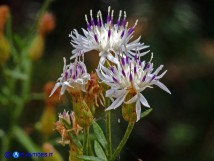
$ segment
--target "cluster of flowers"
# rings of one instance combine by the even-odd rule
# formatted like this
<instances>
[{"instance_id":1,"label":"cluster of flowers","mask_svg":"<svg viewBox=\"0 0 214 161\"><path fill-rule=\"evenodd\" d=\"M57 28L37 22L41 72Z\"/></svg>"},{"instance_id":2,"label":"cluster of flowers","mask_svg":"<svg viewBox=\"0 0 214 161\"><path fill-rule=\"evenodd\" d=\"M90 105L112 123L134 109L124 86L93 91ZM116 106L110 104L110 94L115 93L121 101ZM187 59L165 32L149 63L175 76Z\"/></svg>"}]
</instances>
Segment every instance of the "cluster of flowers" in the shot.
<instances>
[{"instance_id":1,"label":"cluster of flowers","mask_svg":"<svg viewBox=\"0 0 214 161\"><path fill-rule=\"evenodd\" d=\"M134 121L140 120L141 108L141 104L146 107L150 107L146 99L142 93L146 88L152 88L153 84L170 94L170 92L166 86L162 83L160 81L167 71L165 71L159 74L163 67L161 64L156 70L154 70L152 61L153 53L150 61L146 62L142 61L141 57L150 52L147 46L140 42L140 37L135 40L132 40L135 27L138 21L130 28L126 19L126 12L120 11L118 19L114 21L114 10L108 9L107 19L105 23L101 11L97 11L97 17L96 22L93 17L91 9L89 18L85 15L87 26L87 30L83 29L84 35L79 34L77 30L73 30L69 36L71 37L71 43L74 48L72 52L71 60L75 60L67 66L66 61L64 57L64 66L62 74L51 93L51 95L55 92L57 88L61 87L60 95L63 95L65 91L71 92L75 90L77 91L86 92L86 87L91 78L84 63L84 54L90 51L95 50L99 52L100 59L99 64L96 70L97 75L100 80L101 86L107 86L107 90L105 90L105 97L111 99L112 102L106 110L116 109L122 105L124 109L130 106L127 105L132 105L132 111L134 115ZM126 116L125 112L122 113L125 120L130 121Z\"/></svg>"}]
</instances>

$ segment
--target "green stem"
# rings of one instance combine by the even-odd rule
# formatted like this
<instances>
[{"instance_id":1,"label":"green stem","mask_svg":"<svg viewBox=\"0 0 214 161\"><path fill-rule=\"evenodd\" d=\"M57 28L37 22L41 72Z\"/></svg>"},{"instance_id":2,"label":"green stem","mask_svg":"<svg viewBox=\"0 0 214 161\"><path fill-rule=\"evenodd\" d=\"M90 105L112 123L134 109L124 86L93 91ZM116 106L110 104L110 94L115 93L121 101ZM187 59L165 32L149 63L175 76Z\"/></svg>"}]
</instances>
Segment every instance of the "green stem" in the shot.
<instances>
[{"instance_id":1,"label":"green stem","mask_svg":"<svg viewBox=\"0 0 214 161\"><path fill-rule=\"evenodd\" d=\"M83 146L84 150L83 148L84 154L84 155L88 155L89 153L89 127L85 127L87 128L84 128L84 148Z\"/></svg>"},{"instance_id":2,"label":"green stem","mask_svg":"<svg viewBox=\"0 0 214 161\"><path fill-rule=\"evenodd\" d=\"M106 111L106 129L107 143L107 158L111 158L112 154L112 147L111 132L111 112L110 111Z\"/></svg>"},{"instance_id":3,"label":"green stem","mask_svg":"<svg viewBox=\"0 0 214 161\"><path fill-rule=\"evenodd\" d=\"M133 129L134 125L134 123L129 122L128 126L124 135L123 138L118 146L115 151L113 155L110 160L111 161L115 161L115 160L123 148L127 141Z\"/></svg>"}]
</instances>

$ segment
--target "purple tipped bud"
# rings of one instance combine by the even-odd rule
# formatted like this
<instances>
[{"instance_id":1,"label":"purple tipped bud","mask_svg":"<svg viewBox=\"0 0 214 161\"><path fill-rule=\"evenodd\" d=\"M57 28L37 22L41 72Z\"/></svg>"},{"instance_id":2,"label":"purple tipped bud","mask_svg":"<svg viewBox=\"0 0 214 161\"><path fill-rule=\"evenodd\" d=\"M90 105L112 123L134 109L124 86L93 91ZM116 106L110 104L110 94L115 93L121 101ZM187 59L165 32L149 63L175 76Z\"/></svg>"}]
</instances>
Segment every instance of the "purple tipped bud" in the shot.
<instances>
[{"instance_id":1,"label":"purple tipped bud","mask_svg":"<svg viewBox=\"0 0 214 161\"><path fill-rule=\"evenodd\" d=\"M130 57L126 56L126 64L129 64L129 58Z\"/></svg>"},{"instance_id":2,"label":"purple tipped bud","mask_svg":"<svg viewBox=\"0 0 214 161\"><path fill-rule=\"evenodd\" d=\"M125 66L125 60L126 59L122 58L121 57L122 65Z\"/></svg>"},{"instance_id":3,"label":"purple tipped bud","mask_svg":"<svg viewBox=\"0 0 214 161\"><path fill-rule=\"evenodd\" d=\"M111 34L111 30L109 28L108 33L108 38L110 38Z\"/></svg>"},{"instance_id":4,"label":"purple tipped bud","mask_svg":"<svg viewBox=\"0 0 214 161\"><path fill-rule=\"evenodd\" d=\"M130 72L129 79L132 83L133 79L132 74Z\"/></svg>"},{"instance_id":5,"label":"purple tipped bud","mask_svg":"<svg viewBox=\"0 0 214 161\"><path fill-rule=\"evenodd\" d=\"M119 28L120 24L120 19L118 19L117 21L117 25Z\"/></svg>"},{"instance_id":6,"label":"purple tipped bud","mask_svg":"<svg viewBox=\"0 0 214 161\"><path fill-rule=\"evenodd\" d=\"M78 70L76 68L76 72L75 73L77 77L78 74Z\"/></svg>"},{"instance_id":7,"label":"purple tipped bud","mask_svg":"<svg viewBox=\"0 0 214 161\"><path fill-rule=\"evenodd\" d=\"M95 25L93 18L91 18L91 22L92 26L96 26Z\"/></svg>"},{"instance_id":8,"label":"purple tipped bud","mask_svg":"<svg viewBox=\"0 0 214 161\"><path fill-rule=\"evenodd\" d=\"M125 27L126 22L126 18L124 18L122 24L123 27Z\"/></svg>"},{"instance_id":9,"label":"purple tipped bud","mask_svg":"<svg viewBox=\"0 0 214 161\"><path fill-rule=\"evenodd\" d=\"M110 15L108 15L107 18L107 23L111 20Z\"/></svg>"},{"instance_id":10,"label":"purple tipped bud","mask_svg":"<svg viewBox=\"0 0 214 161\"><path fill-rule=\"evenodd\" d=\"M146 79L146 75L145 75L142 80L144 82Z\"/></svg>"},{"instance_id":11,"label":"purple tipped bud","mask_svg":"<svg viewBox=\"0 0 214 161\"><path fill-rule=\"evenodd\" d=\"M89 23L87 23L87 28L90 32L91 28L91 27Z\"/></svg>"},{"instance_id":12,"label":"purple tipped bud","mask_svg":"<svg viewBox=\"0 0 214 161\"><path fill-rule=\"evenodd\" d=\"M122 73L125 78L126 76L126 75L123 69L122 68Z\"/></svg>"},{"instance_id":13,"label":"purple tipped bud","mask_svg":"<svg viewBox=\"0 0 214 161\"><path fill-rule=\"evenodd\" d=\"M65 75L65 80L69 79L68 78L68 72L66 70Z\"/></svg>"},{"instance_id":14,"label":"purple tipped bud","mask_svg":"<svg viewBox=\"0 0 214 161\"><path fill-rule=\"evenodd\" d=\"M114 76L112 77L114 82L118 83L118 81Z\"/></svg>"},{"instance_id":15,"label":"purple tipped bud","mask_svg":"<svg viewBox=\"0 0 214 161\"><path fill-rule=\"evenodd\" d=\"M146 67L146 69L150 68L150 63L148 63Z\"/></svg>"},{"instance_id":16,"label":"purple tipped bud","mask_svg":"<svg viewBox=\"0 0 214 161\"><path fill-rule=\"evenodd\" d=\"M125 31L124 29L123 32L121 34L121 38L123 38Z\"/></svg>"},{"instance_id":17,"label":"purple tipped bud","mask_svg":"<svg viewBox=\"0 0 214 161\"><path fill-rule=\"evenodd\" d=\"M101 25L100 20L98 18L97 20L97 25L100 29Z\"/></svg>"},{"instance_id":18,"label":"purple tipped bud","mask_svg":"<svg viewBox=\"0 0 214 161\"><path fill-rule=\"evenodd\" d=\"M128 34L130 35L134 30L133 26L132 28L129 29Z\"/></svg>"},{"instance_id":19,"label":"purple tipped bud","mask_svg":"<svg viewBox=\"0 0 214 161\"><path fill-rule=\"evenodd\" d=\"M136 66L134 66L134 72L136 75L137 71Z\"/></svg>"},{"instance_id":20,"label":"purple tipped bud","mask_svg":"<svg viewBox=\"0 0 214 161\"><path fill-rule=\"evenodd\" d=\"M94 34L95 41L98 43L98 39L96 34Z\"/></svg>"},{"instance_id":21,"label":"purple tipped bud","mask_svg":"<svg viewBox=\"0 0 214 161\"><path fill-rule=\"evenodd\" d=\"M153 75L152 79L151 77L151 81L155 79L156 77L156 75Z\"/></svg>"},{"instance_id":22,"label":"purple tipped bud","mask_svg":"<svg viewBox=\"0 0 214 161\"><path fill-rule=\"evenodd\" d=\"M115 67L111 66L110 69L113 73L114 72L114 68Z\"/></svg>"},{"instance_id":23,"label":"purple tipped bud","mask_svg":"<svg viewBox=\"0 0 214 161\"><path fill-rule=\"evenodd\" d=\"M138 56L136 54L134 57L135 62L136 61L138 60Z\"/></svg>"}]
</instances>

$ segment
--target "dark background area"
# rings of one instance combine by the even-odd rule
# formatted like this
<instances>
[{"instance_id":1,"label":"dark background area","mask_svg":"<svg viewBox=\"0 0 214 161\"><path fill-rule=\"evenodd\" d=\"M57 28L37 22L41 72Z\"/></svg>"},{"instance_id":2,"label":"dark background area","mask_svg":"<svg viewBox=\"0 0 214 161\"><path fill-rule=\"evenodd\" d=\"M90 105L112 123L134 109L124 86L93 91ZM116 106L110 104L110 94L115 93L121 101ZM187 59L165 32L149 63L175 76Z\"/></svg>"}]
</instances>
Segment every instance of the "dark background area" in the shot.
<instances>
[{"instance_id":1,"label":"dark background area","mask_svg":"<svg viewBox=\"0 0 214 161\"><path fill-rule=\"evenodd\" d=\"M55 81L61 73L63 64L62 57L70 58L72 48L68 35L74 28L81 32L81 28L86 28L85 18L84 15L89 14L89 10L93 8L94 14L100 9L105 17L107 13L107 9L109 5L115 10L114 18L118 17L119 10L123 10L127 11L128 20L132 24L138 19L140 20L135 32L136 37L142 35L142 41L150 45L150 50L154 53L154 57L153 61L156 67L162 63L168 71L162 81L170 90L173 95L169 95L157 88L150 90L146 90L144 94L153 109L151 114L137 123L133 132L120 157L122 161L134 161L140 159L144 161L214 161L214 107L213 103L214 99L214 88L213 84L214 80L214 0L167 0L163 1L159 0L95 0L80 0L76 1L66 0L56 0L49 6L49 11L55 15L56 21L56 27L54 31L46 37L46 46L43 58L35 63L32 82L32 92L42 92L44 84L49 81ZM24 37L26 31L34 20L37 12L41 6L43 2L42 0L24 0L20 1L16 0L1 0L0 4L6 4L10 7L13 18L13 30ZM41 114L43 105L43 101L35 101L26 108L20 123L24 128L36 122ZM120 117L120 111L118 110L114 116L113 134L116 136L114 142L116 146L126 127L126 123L124 123ZM93 53L86 54L86 63L90 71L96 67L98 55ZM68 155L66 147L56 146L59 151ZM38 134L32 134L32 138L39 142L39 138ZM63 104L57 107L57 111L63 111ZM149 61L150 54L143 58ZM13 147L13 149L20 148L18 144L14 143L18 147ZM9 117L5 118L0 118L1 122ZM118 118L120 118L121 123L118 123Z\"/></svg>"}]
</instances>

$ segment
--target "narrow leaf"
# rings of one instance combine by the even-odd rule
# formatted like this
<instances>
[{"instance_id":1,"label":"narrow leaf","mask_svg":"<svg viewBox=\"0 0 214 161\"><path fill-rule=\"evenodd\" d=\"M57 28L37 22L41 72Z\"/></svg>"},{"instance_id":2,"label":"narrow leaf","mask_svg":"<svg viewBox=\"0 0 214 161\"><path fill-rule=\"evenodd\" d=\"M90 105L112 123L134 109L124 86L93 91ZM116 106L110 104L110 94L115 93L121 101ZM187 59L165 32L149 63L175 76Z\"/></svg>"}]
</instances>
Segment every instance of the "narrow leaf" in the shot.
<instances>
[{"instance_id":1,"label":"narrow leaf","mask_svg":"<svg viewBox=\"0 0 214 161\"><path fill-rule=\"evenodd\" d=\"M28 152L37 152L41 151L39 147L36 147L38 146L34 144L30 138L20 127L17 126L13 128L13 133L15 137L17 140L18 141L22 144L23 148L24 146ZM32 157L33 160L37 161L40 159L36 157Z\"/></svg>"},{"instance_id":2,"label":"narrow leaf","mask_svg":"<svg viewBox=\"0 0 214 161\"><path fill-rule=\"evenodd\" d=\"M102 159L107 161L107 159L104 151L103 150L103 149L99 143L95 140L94 143L94 148L96 156L101 157L99 158L103 158Z\"/></svg>"},{"instance_id":3,"label":"narrow leaf","mask_svg":"<svg viewBox=\"0 0 214 161\"><path fill-rule=\"evenodd\" d=\"M77 157L80 159L82 159L86 161L107 161L105 160L104 160L98 157L90 156L82 155Z\"/></svg>"},{"instance_id":4,"label":"narrow leaf","mask_svg":"<svg viewBox=\"0 0 214 161\"><path fill-rule=\"evenodd\" d=\"M98 141L103 147L105 150L107 146L107 142L104 134L100 126L95 122L93 122L93 129Z\"/></svg>"},{"instance_id":5,"label":"narrow leaf","mask_svg":"<svg viewBox=\"0 0 214 161\"><path fill-rule=\"evenodd\" d=\"M143 118L147 116L153 109L151 108L141 113L141 118Z\"/></svg>"}]
</instances>

